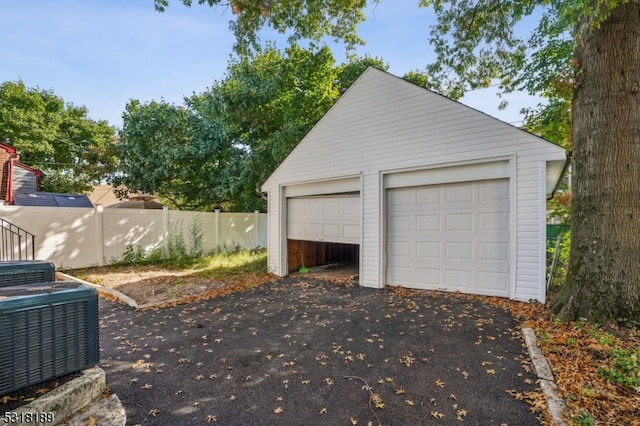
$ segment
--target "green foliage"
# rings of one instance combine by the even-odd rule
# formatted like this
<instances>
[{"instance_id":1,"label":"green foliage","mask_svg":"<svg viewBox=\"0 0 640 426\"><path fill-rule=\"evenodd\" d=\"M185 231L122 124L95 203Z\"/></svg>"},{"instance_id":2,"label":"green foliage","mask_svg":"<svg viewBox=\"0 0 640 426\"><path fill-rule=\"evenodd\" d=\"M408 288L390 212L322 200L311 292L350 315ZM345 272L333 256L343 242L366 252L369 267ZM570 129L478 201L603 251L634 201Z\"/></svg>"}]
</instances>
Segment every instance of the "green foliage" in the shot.
<instances>
[{"instance_id":1,"label":"green foliage","mask_svg":"<svg viewBox=\"0 0 640 426\"><path fill-rule=\"evenodd\" d=\"M260 192L260 186L334 102L338 94L333 84L336 79L333 56L328 48L313 48L306 50L294 45L282 52L270 47L253 57L234 60L229 66L227 77L223 81L217 82L207 95L212 105L211 111L225 128L225 136L241 147L244 155L237 159L235 177L231 181L232 198L235 210L265 209L265 205Z\"/></svg>"},{"instance_id":2,"label":"green foliage","mask_svg":"<svg viewBox=\"0 0 640 426\"><path fill-rule=\"evenodd\" d=\"M227 77L203 93L186 98L184 107L154 102L143 104L135 100L127 104L118 152L122 159L121 166L122 174L113 179L114 185L124 185L128 191L140 191L152 193L174 208L194 210L210 210L222 206L229 210L264 210L265 204L260 191L260 185L338 98L337 73L333 66L334 58L327 47L304 49L294 45L281 52L274 48L268 48L252 57L233 60L229 65Z\"/></svg>"},{"instance_id":3,"label":"green foliage","mask_svg":"<svg viewBox=\"0 0 640 426\"><path fill-rule=\"evenodd\" d=\"M570 99L572 90L573 65L572 56L574 42L586 32L599 26L609 15L611 11L629 0L617 0L605 2L548 0L507 0L498 2L485 0L419 0L420 7L433 7L438 21L431 29L430 41L437 53L437 61L428 68L436 81L440 82L440 90L447 94L459 94L471 88L487 87L498 80L500 89L507 93L517 90L524 90L547 98ZM528 21L538 24L528 32L522 25ZM526 38L519 34L529 34Z\"/></svg>"},{"instance_id":4,"label":"green foliage","mask_svg":"<svg viewBox=\"0 0 640 426\"><path fill-rule=\"evenodd\" d=\"M202 219L198 216L191 221L188 230L190 238L188 248L183 231L183 222L180 220L171 224L167 244L167 250L164 250L161 246L147 252L140 246L127 245L125 251L121 257L112 261L112 264L117 266L136 265L151 265L155 264L173 267L174 268L191 267L209 261L206 257L203 248L203 243L204 235Z\"/></svg>"},{"instance_id":5,"label":"green foliage","mask_svg":"<svg viewBox=\"0 0 640 426\"><path fill-rule=\"evenodd\" d=\"M267 253L266 249L260 249L250 250L238 249L240 250L220 252L207 258L203 263L208 270L210 274L219 276L224 275L257 274L264 273L267 271ZM203 274L208 275L205 271Z\"/></svg>"},{"instance_id":6,"label":"green foliage","mask_svg":"<svg viewBox=\"0 0 640 426\"><path fill-rule=\"evenodd\" d=\"M591 414L587 411L583 409L581 409L578 417L574 418L573 420L573 424L577 426L592 426L596 424L595 420Z\"/></svg>"},{"instance_id":7,"label":"green foliage","mask_svg":"<svg viewBox=\"0 0 640 426\"><path fill-rule=\"evenodd\" d=\"M550 94L545 104L540 104L534 108L528 108L522 111L524 114L524 128L528 131L556 144L564 147L568 150L572 149L571 126L571 97L561 98Z\"/></svg>"},{"instance_id":8,"label":"green foliage","mask_svg":"<svg viewBox=\"0 0 640 426\"><path fill-rule=\"evenodd\" d=\"M340 96L345 93L348 89L360 76L369 66L386 72L389 68L389 64L385 62L382 58L377 57L373 57L366 55L361 58L354 55L348 55L347 62L338 66L336 70L337 72L337 79L335 83L338 89Z\"/></svg>"},{"instance_id":9,"label":"green foliage","mask_svg":"<svg viewBox=\"0 0 640 426\"><path fill-rule=\"evenodd\" d=\"M8 142L20 152L20 161L44 172L45 176L40 186L42 191L80 193L90 191L93 186L115 171L117 160L114 149L115 131L106 121L95 121L89 118L86 107L77 107L70 103L66 104L51 91L27 88L21 80L17 82L4 82L0 87L0 140Z\"/></svg>"},{"instance_id":10,"label":"green foliage","mask_svg":"<svg viewBox=\"0 0 640 426\"><path fill-rule=\"evenodd\" d=\"M265 249L248 250L239 248L233 251L223 251L212 254L201 254L197 256L188 255L181 244L179 237L171 244L168 257L161 248L146 252L139 246L128 245L124 254L120 259L112 261L111 266L116 268L134 265L154 265L176 269L189 269L194 268L199 269L199 276L209 276L213 278L234 275L267 273L267 253Z\"/></svg>"},{"instance_id":11,"label":"green foliage","mask_svg":"<svg viewBox=\"0 0 640 426\"><path fill-rule=\"evenodd\" d=\"M430 42L437 55L436 61L428 66L425 73L410 73L406 76L409 81L432 88L454 99L461 98L467 90L488 87L497 83L501 94L521 90L543 97L547 102L523 111L527 129L569 149L571 145L570 128L572 92L575 83L573 53L574 45L588 32L598 28L614 9L628 2L628 0L593 1L583 0L569 2L561 0L508 0L502 1L478 0L418 0L419 7L433 8L438 21L431 29ZM245 56L259 48L258 34L267 28L291 35L290 41L305 40L319 41L327 36L344 41L348 48L363 42L357 34L357 25L364 20L364 12L367 2L363 0L343 0L284 2L274 2L263 0L247 0L229 2L235 18L230 25L236 36L236 51ZM213 7L228 7L227 3L220 0L198 0L198 4ZM155 0L156 11L164 11L169 4L169 0ZM193 0L181 0L184 5L191 6Z\"/></svg>"},{"instance_id":12,"label":"green foliage","mask_svg":"<svg viewBox=\"0 0 640 426\"><path fill-rule=\"evenodd\" d=\"M570 230L562 233L562 239L558 251L558 257L556 263L556 268L554 272L553 282L551 284L551 288L557 288L565 282L567 276L571 244L571 234ZM547 258L550 259L555 255L556 247L555 249L556 239L547 239Z\"/></svg>"},{"instance_id":13,"label":"green foliage","mask_svg":"<svg viewBox=\"0 0 640 426\"><path fill-rule=\"evenodd\" d=\"M402 77L405 80L424 88L432 89L436 85L432 81L427 73L421 71L415 70L410 71Z\"/></svg>"},{"instance_id":14,"label":"green foliage","mask_svg":"<svg viewBox=\"0 0 640 426\"><path fill-rule=\"evenodd\" d=\"M118 149L121 159L122 174L113 179L115 186L122 185L128 190L152 193L174 209L210 210L220 207L237 211L266 210L266 204L260 189L266 179L337 100L369 66L384 70L389 67L381 58L349 56L346 63L335 66L333 55L327 46L303 48L293 44L283 51L270 46L253 55L233 59L229 64L226 77L205 92L186 98L184 107L155 102L143 104L136 100L130 102L123 117L124 124ZM427 80L419 72L413 72L407 77L422 84Z\"/></svg>"},{"instance_id":15,"label":"green foliage","mask_svg":"<svg viewBox=\"0 0 640 426\"><path fill-rule=\"evenodd\" d=\"M304 49L294 44L282 51L270 46L251 56L235 59L229 64L226 79L216 82L210 90L190 98L190 104L198 104L204 121L218 123L222 137L236 148L233 159L224 178L217 181L218 185L224 185L225 194L224 205L229 209L238 211L263 210L267 207L259 188L268 177L334 103L340 94L346 90L369 65L384 69L388 66L379 58L349 56L349 61L336 67L333 55L327 47L311 47Z\"/></svg>"},{"instance_id":16,"label":"green foliage","mask_svg":"<svg viewBox=\"0 0 640 426\"><path fill-rule=\"evenodd\" d=\"M570 191L559 191L552 199L547 202L548 219L555 223L566 224L570 224L572 217L572 195Z\"/></svg>"},{"instance_id":17,"label":"green foliage","mask_svg":"<svg viewBox=\"0 0 640 426\"><path fill-rule=\"evenodd\" d=\"M597 324L591 323L584 320L576 321L575 328L586 334L606 351L608 358L607 366L600 367L598 371L601 377L609 379L612 383L624 386L630 389L640 388L640 364L638 359L640 356L640 348L636 345L629 345L625 347L623 342ZM636 329L632 329L635 333Z\"/></svg>"},{"instance_id":18,"label":"green foliage","mask_svg":"<svg viewBox=\"0 0 640 426\"><path fill-rule=\"evenodd\" d=\"M367 4L367 0L326 0L322 1L312 0L286 1L254 0L238 0L234 1L220 0L198 0L198 4L226 8L230 7L235 17L229 24L236 37L235 51L246 54L259 47L259 32L264 28L269 28L283 34L287 34L291 43L304 39L318 41L327 36L337 40L343 40L349 48L364 42L356 33L357 25L365 19L363 9ZM169 0L154 0L156 11L163 12L169 4ZM183 5L191 7L193 0L182 0ZM375 4L380 0L374 0Z\"/></svg>"},{"instance_id":19,"label":"green foliage","mask_svg":"<svg viewBox=\"0 0 640 426\"><path fill-rule=\"evenodd\" d=\"M202 219L198 216L190 224L189 230L190 234L190 244L189 255L192 257L200 257L204 255L203 244L204 235Z\"/></svg>"},{"instance_id":20,"label":"green foliage","mask_svg":"<svg viewBox=\"0 0 640 426\"><path fill-rule=\"evenodd\" d=\"M584 0L572 2L557 0L512 0L496 2L480 0L420 0L421 7L434 7L438 23L432 27L430 40L437 54L437 60L427 68L437 91L458 99L466 90L487 87L497 84L500 95L523 90L547 100L536 107L523 110L526 129L571 150L571 108L575 79L574 46L586 32L598 27L609 15L611 10L628 1L593 2ZM519 34L531 34L525 38Z\"/></svg>"},{"instance_id":21,"label":"green foliage","mask_svg":"<svg viewBox=\"0 0 640 426\"><path fill-rule=\"evenodd\" d=\"M599 26L609 15L611 11L629 0L592 1L582 0L569 2L561 0L506 0L502 1L478 0L418 0L418 6L434 9L438 21L431 29L430 41L437 55L437 61L429 66L428 73L440 92L457 99L468 89L487 87L497 80L505 93L521 88L546 97L556 96L560 99L569 99L557 90L561 85L566 88L572 75L571 53L575 35L579 37ZM259 49L259 34L266 28L290 35L290 42L301 40L321 41L326 36L344 41L348 48L363 42L357 34L357 26L365 19L364 10L367 5L366 0L305 0L294 2L279 2L263 0L224 1L220 0L198 0L198 4L213 7L230 7L236 18L230 23L236 37L236 50L244 56L255 49ZM519 27L523 21L534 19L539 23L533 30L527 31ZM169 0L154 0L155 9L161 12L169 5ZM191 6L194 0L181 0L184 5ZM523 33L530 34L526 39L518 36Z\"/></svg>"},{"instance_id":22,"label":"green foliage","mask_svg":"<svg viewBox=\"0 0 640 426\"><path fill-rule=\"evenodd\" d=\"M124 252L120 259L115 260L112 264L120 266L124 266L136 264L141 264L147 257L145 251L139 246L134 246L129 243L126 247Z\"/></svg>"},{"instance_id":23,"label":"green foliage","mask_svg":"<svg viewBox=\"0 0 640 426\"><path fill-rule=\"evenodd\" d=\"M638 362L640 355L640 349L632 350L615 347L610 352L610 366L600 368L599 373L608 378L612 383L621 385L631 389L640 388L640 366Z\"/></svg>"},{"instance_id":24,"label":"green foliage","mask_svg":"<svg viewBox=\"0 0 640 426\"><path fill-rule=\"evenodd\" d=\"M155 194L173 208L195 210L211 210L227 198L225 183L233 166L232 161L239 151L229 139L223 137L219 126L206 109L210 106L195 99L188 99L184 108L163 102L153 102L142 104L136 100L130 101L123 116L123 128L120 134L121 141L118 145L118 152L121 159L120 166L121 174L115 177L112 181L115 186L124 186L128 192L140 191Z\"/></svg>"},{"instance_id":25,"label":"green foliage","mask_svg":"<svg viewBox=\"0 0 640 426\"><path fill-rule=\"evenodd\" d=\"M584 396L589 398L594 396L596 394L596 390L592 388L584 388L581 390L581 394ZM569 339L567 339L567 343L569 346ZM574 339L574 343L575 345L575 341Z\"/></svg>"},{"instance_id":26,"label":"green foliage","mask_svg":"<svg viewBox=\"0 0 640 426\"><path fill-rule=\"evenodd\" d=\"M189 257L185 242L184 235L182 231L182 220L172 223L169 232L169 237L167 246L168 250L166 257L169 263L175 265L180 263L184 259Z\"/></svg>"},{"instance_id":27,"label":"green foliage","mask_svg":"<svg viewBox=\"0 0 640 426\"><path fill-rule=\"evenodd\" d=\"M601 332L598 338L598 343L602 345L608 346L612 345L615 339L613 335L607 332Z\"/></svg>"}]
</instances>

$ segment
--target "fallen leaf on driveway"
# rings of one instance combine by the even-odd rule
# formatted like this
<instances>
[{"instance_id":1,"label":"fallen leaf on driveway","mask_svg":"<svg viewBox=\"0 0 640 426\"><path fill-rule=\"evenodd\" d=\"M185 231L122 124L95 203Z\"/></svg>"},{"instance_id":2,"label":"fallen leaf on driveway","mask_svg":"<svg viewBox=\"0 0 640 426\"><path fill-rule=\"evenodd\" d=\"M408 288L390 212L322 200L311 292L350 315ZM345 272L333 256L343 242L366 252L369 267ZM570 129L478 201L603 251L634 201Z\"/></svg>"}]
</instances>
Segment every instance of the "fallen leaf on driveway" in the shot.
<instances>
[{"instance_id":1,"label":"fallen leaf on driveway","mask_svg":"<svg viewBox=\"0 0 640 426\"><path fill-rule=\"evenodd\" d=\"M437 411L432 411L431 413L431 417L438 419L440 419L444 418L444 414Z\"/></svg>"},{"instance_id":2,"label":"fallen leaf on driveway","mask_svg":"<svg viewBox=\"0 0 640 426\"><path fill-rule=\"evenodd\" d=\"M457 419L461 421L463 421L464 417L468 414L466 410L462 409L458 409L460 410L457 410Z\"/></svg>"}]
</instances>

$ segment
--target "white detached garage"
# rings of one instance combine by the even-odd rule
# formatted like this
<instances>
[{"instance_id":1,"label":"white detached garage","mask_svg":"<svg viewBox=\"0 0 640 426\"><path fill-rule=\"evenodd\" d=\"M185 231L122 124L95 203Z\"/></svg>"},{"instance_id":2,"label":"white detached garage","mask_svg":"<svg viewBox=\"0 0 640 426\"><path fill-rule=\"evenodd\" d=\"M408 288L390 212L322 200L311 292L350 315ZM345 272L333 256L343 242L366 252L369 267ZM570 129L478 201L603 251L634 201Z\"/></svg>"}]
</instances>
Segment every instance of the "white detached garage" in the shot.
<instances>
[{"instance_id":1,"label":"white detached garage","mask_svg":"<svg viewBox=\"0 0 640 426\"><path fill-rule=\"evenodd\" d=\"M369 67L306 136L263 185L263 191L268 194L268 264L271 272L282 277L298 267L302 258L325 264L346 258L359 260L360 285L377 288L392 285L424 289L436 289L506 297L524 300L545 298L545 275L546 199L554 187L566 158L564 149L466 106L377 69Z\"/></svg>"}]
</instances>

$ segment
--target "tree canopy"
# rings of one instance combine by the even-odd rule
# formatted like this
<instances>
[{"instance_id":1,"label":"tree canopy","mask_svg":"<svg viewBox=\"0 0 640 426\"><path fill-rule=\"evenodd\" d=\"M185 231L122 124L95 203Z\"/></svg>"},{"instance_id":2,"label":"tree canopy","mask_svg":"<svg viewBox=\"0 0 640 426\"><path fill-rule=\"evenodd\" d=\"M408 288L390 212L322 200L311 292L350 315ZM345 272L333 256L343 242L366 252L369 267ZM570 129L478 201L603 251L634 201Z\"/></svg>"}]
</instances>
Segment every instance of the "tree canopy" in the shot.
<instances>
[{"instance_id":1,"label":"tree canopy","mask_svg":"<svg viewBox=\"0 0 640 426\"><path fill-rule=\"evenodd\" d=\"M120 160L119 173L111 180L115 187L127 187L119 192L119 196L126 196L128 192L141 192L150 193L168 202L173 208L194 210L214 208L219 200L224 198L225 194L221 192L227 178L229 166L237 150L232 143L222 137L217 122L206 120L208 105L191 98L184 107L154 101L144 105L135 99L129 102L123 115L123 128L120 133L120 142L117 147Z\"/></svg>"},{"instance_id":2,"label":"tree canopy","mask_svg":"<svg viewBox=\"0 0 640 426\"><path fill-rule=\"evenodd\" d=\"M119 148L122 174L113 183L124 185L131 191L139 190L154 193L175 208L206 210L218 207L239 211L267 208L260 189L261 185L311 128L369 65L384 69L388 66L379 58L351 57L347 63L336 66L332 52L326 47L304 49L296 44L282 51L270 46L253 55L235 59L229 64L226 76L204 92L186 98L184 107L154 102L145 104L132 100L127 107Z\"/></svg>"},{"instance_id":3,"label":"tree canopy","mask_svg":"<svg viewBox=\"0 0 640 426\"><path fill-rule=\"evenodd\" d=\"M336 77L333 55L327 47L308 51L293 44L283 52L269 48L251 58L245 58L232 62L229 66L227 76L223 81L216 82L207 95L212 102L214 118L222 122L228 137L244 150L245 154L240 160L242 172L236 181L233 190L237 207L252 208L264 208L264 202L260 196L260 185L334 102L338 94L334 84Z\"/></svg>"},{"instance_id":4,"label":"tree canopy","mask_svg":"<svg viewBox=\"0 0 640 426\"><path fill-rule=\"evenodd\" d=\"M257 48L261 45L258 34L265 27L289 36L289 42L293 44L300 40L319 40L327 36L344 41L348 46L352 46L363 43L356 30L358 24L364 21L365 17L363 9L367 5L367 0L301 0L290 2L263 0L198 0L198 4L230 9L235 18L230 21L230 28L236 36L235 51L245 54ZM169 0L154 0L154 4L157 11L162 12L169 6ZM194 0L179 0L186 6L191 7Z\"/></svg>"},{"instance_id":5,"label":"tree canopy","mask_svg":"<svg viewBox=\"0 0 640 426\"><path fill-rule=\"evenodd\" d=\"M113 150L115 131L106 121L95 121L89 118L87 109L65 102L51 91L27 88L21 80L16 82L4 82L0 87L0 138L16 148L20 153L21 162L40 170L46 175L39 188L44 191L79 193L90 191L92 187L114 171L117 160Z\"/></svg>"}]
</instances>

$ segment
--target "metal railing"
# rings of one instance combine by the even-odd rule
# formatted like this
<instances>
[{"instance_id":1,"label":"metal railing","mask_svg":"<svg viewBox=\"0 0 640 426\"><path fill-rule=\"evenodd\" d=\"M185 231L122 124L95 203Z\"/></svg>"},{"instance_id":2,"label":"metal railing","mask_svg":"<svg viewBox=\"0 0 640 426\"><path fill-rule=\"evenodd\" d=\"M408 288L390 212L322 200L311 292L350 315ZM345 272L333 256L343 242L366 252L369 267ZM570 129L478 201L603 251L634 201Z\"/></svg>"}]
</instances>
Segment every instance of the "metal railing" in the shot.
<instances>
[{"instance_id":1,"label":"metal railing","mask_svg":"<svg viewBox=\"0 0 640 426\"><path fill-rule=\"evenodd\" d=\"M27 231L5 220L0 218L1 241L0 242L0 261L35 260L35 236Z\"/></svg>"}]
</instances>

